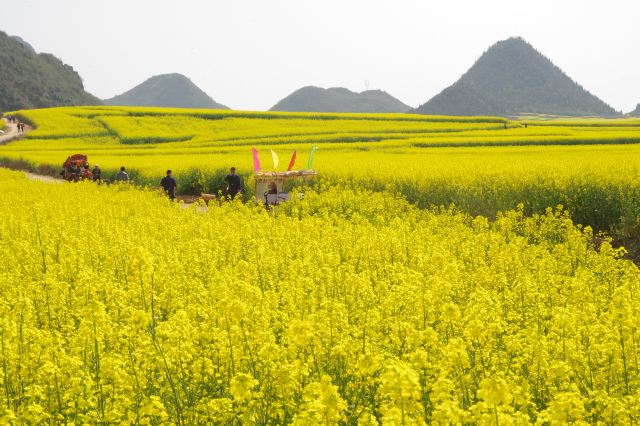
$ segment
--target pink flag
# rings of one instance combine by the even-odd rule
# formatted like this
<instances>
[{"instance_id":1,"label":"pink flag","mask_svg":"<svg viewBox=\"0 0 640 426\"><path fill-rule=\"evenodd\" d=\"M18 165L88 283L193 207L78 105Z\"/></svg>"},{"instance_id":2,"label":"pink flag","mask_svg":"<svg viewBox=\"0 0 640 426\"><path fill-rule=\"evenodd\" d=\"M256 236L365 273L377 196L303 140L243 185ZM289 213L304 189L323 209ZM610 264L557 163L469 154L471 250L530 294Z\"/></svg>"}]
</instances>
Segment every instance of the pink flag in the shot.
<instances>
[{"instance_id":1,"label":"pink flag","mask_svg":"<svg viewBox=\"0 0 640 426\"><path fill-rule=\"evenodd\" d=\"M252 147L253 158L254 168L254 172L256 172L260 171L260 163L257 149L253 148Z\"/></svg>"},{"instance_id":2,"label":"pink flag","mask_svg":"<svg viewBox=\"0 0 640 426\"><path fill-rule=\"evenodd\" d=\"M296 159L297 152L295 149L294 151L288 166L287 171L291 171L293 169Z\"/></svg>"}]
</instances>

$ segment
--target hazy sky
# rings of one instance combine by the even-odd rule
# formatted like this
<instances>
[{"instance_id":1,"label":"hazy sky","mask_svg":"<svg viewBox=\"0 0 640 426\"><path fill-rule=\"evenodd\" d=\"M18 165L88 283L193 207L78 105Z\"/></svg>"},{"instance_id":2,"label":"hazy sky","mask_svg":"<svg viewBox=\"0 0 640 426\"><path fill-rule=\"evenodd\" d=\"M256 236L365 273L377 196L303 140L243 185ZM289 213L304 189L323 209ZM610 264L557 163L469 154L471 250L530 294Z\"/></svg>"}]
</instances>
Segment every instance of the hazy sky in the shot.
<instances>
[{"instance_id":1,"label":"hazy sky","mask_svg":"<svg viewBox=\"0 0 640 426\"><path fill-rule=\"evenodd\" d=\"M640 100L640 0L545 0L531 1L509 0L422 1L332 0L226 0L152 0L0 0L0 29L12 35L20 35L38 51L53 53L78 71L88 91L103 99L122 93L155 74L178 72L184 74L217 101L236 109L266 110L294 90L306 85L328 87L343 86L355 91L364 91L368 80L370 89L383 89L411 106L418 106L458 79L489 46L512 35L521 35L575 80L618 110L630 111Z\"/></svg>"}]
</instances>

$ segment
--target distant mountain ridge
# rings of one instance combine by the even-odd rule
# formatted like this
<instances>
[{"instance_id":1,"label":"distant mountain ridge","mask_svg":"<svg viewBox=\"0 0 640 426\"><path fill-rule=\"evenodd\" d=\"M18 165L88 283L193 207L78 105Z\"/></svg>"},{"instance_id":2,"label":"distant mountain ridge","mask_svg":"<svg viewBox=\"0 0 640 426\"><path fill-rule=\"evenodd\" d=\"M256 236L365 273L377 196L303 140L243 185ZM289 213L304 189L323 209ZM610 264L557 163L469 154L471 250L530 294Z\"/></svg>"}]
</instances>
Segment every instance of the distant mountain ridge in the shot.
<instances>
[{"instance_id":1,"label":"distant mountain ridge","mask_svg":"<svg viewBox=\"0 0 640 426\"><path fill-rule=\"evenodd\" d=\"M546 114L566 116L598 116L611 117L619 115L613 108L581 87L550 61L522 38L510 38L499 42L489 48L457 82L445 89L426 103L416 108L413 112L424 114L461 115L485 115L512 116L525 113Z\"/></svg>"},{"instance_id":2,"label":"distant mountain ridge","mask_svg":"<svg viewBox=\"0 0 640 426\"><path fill-rule=\"evenodd\" d=\"M273 106L269 111L312 112L375 112L382 113L407 112L411 108L386 92L379 90L369 90L359 93L353 92L345 88L330 88L326 89L313 86L307 86L293 92Z\"/></svg>"},{"instance_id":3,"label":"distant mountain ridge","mask_svg":"<svg viewBox=\"0 0 640 426\"><path fill-rule=\"evenodd\" d=\"M142 106L165 107L192 108L223 109L229 109L227 106L217 103L209 96L184 75L176 73L172 73L153 76L137 86L122 94L104 101L106 105L123 106Z\"/></svg>"},{"instance_id":4,"label":"distant mountain ridge","mask_svg":"<svg viewBox=\"0 0 640 426\"><path fill-rule=\"evenodd\" d=\"M628 115L635 117L640 117L640 104L638 104L635 110L630 112Z\"/></svg>"},{"instance_id":5,"label":"distant mountain ridge","mask_svg":"<svg viewBox=\"0 0 640 426\"><path fill-rule=\"evenodd\" d=\"M18 36L9 36L5 33L0 31L0 111L78 105L99 105L102 101L85 91L81 78L73 68L51 54L45 53L38 54L28 43Z\"/></svg>"}]
</instances>

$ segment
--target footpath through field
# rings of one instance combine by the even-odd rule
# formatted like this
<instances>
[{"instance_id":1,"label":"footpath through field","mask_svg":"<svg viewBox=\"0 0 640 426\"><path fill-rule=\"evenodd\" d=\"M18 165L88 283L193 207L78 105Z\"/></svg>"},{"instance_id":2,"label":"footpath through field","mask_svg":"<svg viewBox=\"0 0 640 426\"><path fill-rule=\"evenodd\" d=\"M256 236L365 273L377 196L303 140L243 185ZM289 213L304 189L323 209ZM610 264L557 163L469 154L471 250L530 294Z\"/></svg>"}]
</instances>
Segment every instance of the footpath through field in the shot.
<instances>
[{"instance_id":1,"label":"footpath through field","mask_svg":"<svg viewBox=\"0 0 640 426\"><path fill-rule=\"evenodd\" d=\"M4 133L0 135L0 145L3 145L18 137L18 132L17 125L11 123L5 118L1 119L5 122L4 130L3 128Z\"/></svg>"},{"instance_id":2,"label":"footpath through field","mask_svg":"<svg viewBox=\"0 0 640 426\"><path fill-rule=\"evenodd\" d=\"M29 172L23 172L26 174L27 178L33 181L38 181L48 183L53 183L60 184L64 182L62 179L57 178L50 176L43 175L31 173Z\"/></svg>"},{"instance_id":3,"label":"footpath through field","mask_svg":"<svg viewBox=\"0 0 640 426\"><path fill-rule=\"evenodd\" d=\"M5 123L4 134L0 134L0 145L5 145L13 140L21 138L22 134L18 132L17 124L9 122L6 118L1 118ZM31 130L31 127L25 124L25 128L24 133L25 133Z\"/></svg>"},{"instance_id":4,"label":"footpath through field","mask_svg":"<svg viewBox=\"0 0 640 426\"><path fill-rule=\"evenodd\" d=\"M0 135L0 145L4 145L14 140L21 138L23 134L28 132L32 130L31 126L25 125L24 133L19 133L18 131L17 124L9 122L6 118L1 118L5 122L4 133ZM26 172L25 173L30 180L39 181L49 183L62 183L63 181L54 177Z\"/></svg>"}]
</instances>

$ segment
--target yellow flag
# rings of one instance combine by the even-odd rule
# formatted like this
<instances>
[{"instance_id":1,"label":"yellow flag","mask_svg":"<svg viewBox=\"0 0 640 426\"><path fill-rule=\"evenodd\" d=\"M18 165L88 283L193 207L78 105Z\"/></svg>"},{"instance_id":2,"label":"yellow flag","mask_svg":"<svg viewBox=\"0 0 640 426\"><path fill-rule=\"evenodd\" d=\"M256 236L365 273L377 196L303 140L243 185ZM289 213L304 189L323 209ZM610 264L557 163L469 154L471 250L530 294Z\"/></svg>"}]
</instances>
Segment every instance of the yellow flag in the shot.
<instances>
[{"instance_id":1,"label":"yellow flag","mask_svg":"<svg viewBox=\"0 0 640 426\"><path fill-rule=\"evenodd\" d=\"M279 163L279 159L277 154L272 150L271 151L272 158L273 162L273 165L274 169L277 169Z\"/></svg>"}]
</instances>

